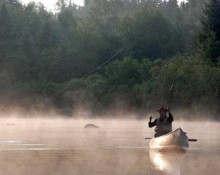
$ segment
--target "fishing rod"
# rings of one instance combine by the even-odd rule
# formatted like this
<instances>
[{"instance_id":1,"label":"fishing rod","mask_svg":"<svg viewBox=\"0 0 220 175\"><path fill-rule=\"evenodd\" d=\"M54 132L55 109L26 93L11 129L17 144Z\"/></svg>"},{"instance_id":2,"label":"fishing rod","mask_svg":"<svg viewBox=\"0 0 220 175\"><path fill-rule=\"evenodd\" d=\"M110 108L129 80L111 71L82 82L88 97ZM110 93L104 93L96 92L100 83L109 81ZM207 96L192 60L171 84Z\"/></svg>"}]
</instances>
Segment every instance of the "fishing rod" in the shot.
<instances>
[{"instance_id":1,"label":"fishing rod","mask_svg":"<svg viewBox=\"0 0 220 175\"><path fill-rule=\"evenodd\" d=\"M175 75L173 81L169 90L169 95L168 106L169 111L170 109L173 96L174 88L174 87L177 75L177 67L175 70ZM147 139L153 139L151 138L144 138ZM151 130L152 135L153 135L152 131L152 127Z\"/></svg>"},{"instance_id":2,"label":"fishing rod","mask_svg":"<svg viewBox=\"0 0 220 175\"><path fill-rule=\"evenodd\" d=\"M93 73L107 64L111 61L119 54L127 48L125 47L121 49L114 54L111 58L107 60L97 67L90 71L84 75L86 77Z\"/></svg>"},{"instance_id":3,"label":"fishing rod","mask_svg":"<svg viewBox=\"0 0 220 175\"><path fill-rule=\"evenodd\" d=\"M97 70L101 68L107 64L111 61L118 55L126 49L126 47L123 48L118 51L112 56L107 60L100 65L96 67L90 71L86 73L82 76L80 78L86 77L97 71ZM54 94L45 99L45 101L47 101L51 98L56 96L57 95L61 93L69 88L69 86L67 86L58 91Z\"/></svg>"},{"instance_id":4,"label":"fishing rod","mask_svg":"<svg viewBox=\"0 0 220 175\"><path fill-rule=\"evenodd\" d=\"M177 74L177 67L175 70L175 75L173 81L169 90L169 94L168 107L169 111L171 107L171 104L173 97L174 88L176 80Z\"/></svg>"},{"instance_id":5,"label":"fishing rod","mask_svg":"<svg viewBox=\"0 0 220 175\"><path fill-rule=\"evenodd\" d=\"M174 85L175 84L172 84L169 91L171 93L169 95L168 108L170 111L171 102L173 97Z\"/></svg>"}]
</instances>

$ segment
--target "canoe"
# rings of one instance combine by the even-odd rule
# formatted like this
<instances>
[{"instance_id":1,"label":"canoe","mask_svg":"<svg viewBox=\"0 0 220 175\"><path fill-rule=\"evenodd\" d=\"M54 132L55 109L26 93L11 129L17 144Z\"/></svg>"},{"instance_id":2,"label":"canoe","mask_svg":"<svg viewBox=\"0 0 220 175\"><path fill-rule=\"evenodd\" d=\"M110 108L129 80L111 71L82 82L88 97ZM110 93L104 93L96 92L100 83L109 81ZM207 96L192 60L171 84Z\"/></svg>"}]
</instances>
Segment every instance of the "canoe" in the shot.
<instances>
[{"instance_id":1,"label":"canoe","mask_svg":"<svg viewBox=\"0 0 220 175\"><path fill-rule=\"evenodd\" d=\"M189 147L188 138L185 132L180 128L179 128L174 131L162 136L155 138L151 139L150 142L150 149L163 150L185 150Z\"/></svg>"}]
</instances>

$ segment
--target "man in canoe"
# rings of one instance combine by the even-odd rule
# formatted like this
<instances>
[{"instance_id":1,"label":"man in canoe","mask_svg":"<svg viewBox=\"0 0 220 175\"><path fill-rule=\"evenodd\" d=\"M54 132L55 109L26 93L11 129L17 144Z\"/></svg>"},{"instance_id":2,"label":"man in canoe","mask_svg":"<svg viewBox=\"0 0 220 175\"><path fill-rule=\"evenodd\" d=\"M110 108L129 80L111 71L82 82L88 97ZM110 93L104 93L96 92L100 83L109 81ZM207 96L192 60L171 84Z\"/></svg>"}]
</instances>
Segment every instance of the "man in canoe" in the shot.
<instances>
[{"instance_id":1,"label":"man in canoe","mask_svg":"<svg viewBox=\"0 0 220 175\"><path fill-rule=\"evenodd\" d=\"M174 119L173 118L173 117L168 108L166 110L164 107L160 107L157 111L160 115L160 117L156 119L152 122L152 116L150 116L149 127L151 128L155 126L156 126L155 130L155 134L154 137L158 137L166 134L172 131L172 123ZM167 115L168 112L168 117Z\"/></svg>"}]
</instances>

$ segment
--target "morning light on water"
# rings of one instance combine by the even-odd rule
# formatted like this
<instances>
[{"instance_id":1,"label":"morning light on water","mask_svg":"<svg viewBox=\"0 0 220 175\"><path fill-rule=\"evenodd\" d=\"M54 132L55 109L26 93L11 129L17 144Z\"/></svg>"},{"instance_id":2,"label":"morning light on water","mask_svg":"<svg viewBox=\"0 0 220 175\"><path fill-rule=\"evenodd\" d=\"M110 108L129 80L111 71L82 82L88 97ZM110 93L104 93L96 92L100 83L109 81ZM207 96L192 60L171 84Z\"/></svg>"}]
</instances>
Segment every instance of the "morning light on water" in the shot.
<instances>
[{"instance_id":1,"label":"morning light on water","mask_svg":"<svg viewBox=\"0 0 220 175\"><path fill-rule=\"evenodd\" d=\"M220 121L220 0L187 0L183 1L173 0L89 0L82 1L71 0L0 0L0 165L0 175L216 175L220 174Z\"/></svg>"},{"instance_id":2,"label":"morning light on water","mask_svg":"<svg viewBox=\"0 0 220 175\"><path fill-rule=\"evenodd\" d=\"M213 122L175 122L174 128L181 127L189 133L188 136L197 138L200 141L196 143L190 143L189 149L185 152L180 151L166 152L161 152L149 149L149 141L143 139L147 136L151 137L153 132L146 127L147 121L105 119L107 120L95 119L50 119L10 119L2 118L0 121L1 126L0 145L0 157L1 167L0 174L21 175L21 174L44 175L53 174L78 175L94 175L98 174L115 175L127 174L152 175L168 174L172 175L187 174L193 174L206 175L210 173L214 174L218 174L220 168L218 163L220 159L220 143L218 137L220 124ZM89 123L96 124L100 128L83 128ZM208 133L200 127L202 125L208 128L212 128L212 132Z\"/></svg>"}]
</instances>

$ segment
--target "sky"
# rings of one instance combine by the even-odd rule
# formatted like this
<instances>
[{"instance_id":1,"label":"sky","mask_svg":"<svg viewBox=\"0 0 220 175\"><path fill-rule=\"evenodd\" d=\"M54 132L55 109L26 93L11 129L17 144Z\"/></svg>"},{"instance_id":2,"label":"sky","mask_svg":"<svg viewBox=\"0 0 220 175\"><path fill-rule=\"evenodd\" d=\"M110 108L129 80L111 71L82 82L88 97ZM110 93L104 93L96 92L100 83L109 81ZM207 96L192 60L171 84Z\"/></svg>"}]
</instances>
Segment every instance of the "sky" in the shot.
<instances>
[{"instance_id":1,"label":"sky","mask_svg":"<svg viewBox=\"0 0 220 175\"><path fill-rule=\"evenodd\" d=\"M38 2L40 2L44 4L48 10L54 10L55 8L55 7L57 0L21 0L21 3L22 1L25 5L26 4L30 2L34 2L33 1L37 3ZM82 6L84 4L84 0L72 0L72 2L78 5ZM178 0L179 2L182 1L187 1L185 0Z\"/></svg>"},{"instance_id":2,"label":"sky","mask_svg":"<svg viewBox=\"0 0 220 175\"><path fill-rule=\"evenodd\" d=\"M28 4L30 2L34 2L38 3L39 2L43 3L48 10L54 10L55 8L55 6L57 2L57 0L19 0L25 4ZM72 0L72 2L78 5L81 5L81 7L84 3L83 4L84 0Z\"/></svg>"}]
</instances>

